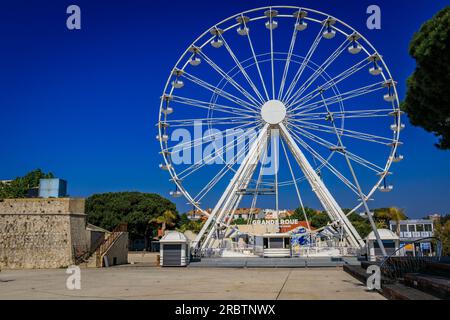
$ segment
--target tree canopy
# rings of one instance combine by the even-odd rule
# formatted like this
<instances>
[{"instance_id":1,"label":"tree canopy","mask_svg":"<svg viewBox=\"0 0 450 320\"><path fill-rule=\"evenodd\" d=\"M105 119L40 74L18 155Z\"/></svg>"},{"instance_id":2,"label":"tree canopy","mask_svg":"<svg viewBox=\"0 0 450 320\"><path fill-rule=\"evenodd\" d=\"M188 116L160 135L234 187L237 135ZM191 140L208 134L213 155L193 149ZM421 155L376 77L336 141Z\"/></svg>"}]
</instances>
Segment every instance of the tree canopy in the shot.
<instances>
[{"instance_id":1,"label":"tree canopy","mask_svg":"<svg viewBox=\"0 0 450 320\"><path fill-rule=\"evenodd\" d=\"M409 51L410 55L416 60L416 68L413 74L408 78L407 85L407 94L406 98L402 104L402 108L408 115L411 123L435 134L440 139L436 145L439 149L450 149L450 33L450 5L435 15L432 19L423 24L419 31L414 36L410 44Z\"/></svg>"},{"instance_id":2,"label":"tree canopy","mask_svg":"<svg viewBox=\"0 0 450 320\"><path fill-rule=\"evenodd\" d=\"M189 230L195 233L199 233L203 225L204 221L200 219L198 220L189 220L188 216L186 213L182 214L179 221L178 222L178 226L177 230L181 232L185 232L185 231Z\"/></svg>"},{"instance_id":3,"label":"tree canopy","mask_svg":"<svg viewBox=\"0 0 450 320\"><path fill-rule=\"evenodd\" d=\"M23 198L27 196L28 190L34 188L39 187L39 183L40 179L50 178L54 178L54 175L50 172L45 174L41 169L37 169L32 171L21 177L18 177L8 183L0 183L0 199L15 198Z\"/></svg>"},{"instance_id":4,"label":"tree canopy","mask_svg":"<svg viewBox=\"0 0 450 320\"><path fill-rule=\"evenodd\" d=\"M157 194L134 192L119 192L115 193L111 193L95 194L86 199L86 212L88 222L111 231L118 225L122 223L127 223L130 236L131 239L142 238L146 239L151 236L150 232L156 231L151 226L154 221L159 217L170 214L164 212L169 211L175 215L175 222L179 218L175 204L169 200Z\"/></svg>"}]
</instances>

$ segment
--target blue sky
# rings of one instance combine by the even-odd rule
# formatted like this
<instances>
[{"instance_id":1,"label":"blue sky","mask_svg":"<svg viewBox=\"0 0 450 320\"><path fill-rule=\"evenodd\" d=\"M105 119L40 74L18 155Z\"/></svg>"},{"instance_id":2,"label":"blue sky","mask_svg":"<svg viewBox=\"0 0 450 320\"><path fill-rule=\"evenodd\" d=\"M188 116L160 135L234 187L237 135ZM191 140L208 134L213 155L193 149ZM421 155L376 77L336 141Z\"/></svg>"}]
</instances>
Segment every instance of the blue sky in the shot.
<instances>
[{"instance_id":1,"label":"blue sky","mask_svg":"<svg viewBox=\"0 0 450 320\"><path fill-rule=\"evenodd\" d=\"M198 35L218 21L233 14L258 6L287 4L308 7L332 14L361 31L383 55L399 85L400 99L405 96L405 81L414 69L415 64L408 54L408 42L422 23L450 2L442 0L426 1L419 0L363 1L225 1L212 3L208 1L92 1L2 1L0 5L0 81L1 135L0 179L10 179L36 168L50 171L69 181L69 193L73 196L88 196L93 193L113 191L133 191L156 192L166 196L173 188L166 173L157 169L160 162L159 145L155 139L159 102L168 74L182 52ZM434 147L435 137L421 129L412 127L405 118L407 127L402 133L404 161L395 168L391 181L395 186L394 193L378 194L372 206L396 206L404 208L410 217L421 217L430 213L450 213L450 152L443 152ZM82 30L70 31L65 27L66 7L71 4L80 5L82 13ZM378 4L382 10L382 30L367 30L366 25L366 7L371 4ZM176 200L180 211L186 210L185 200ZM293 206L286 195L286 207Z\"/></svg>"}]
</instances>

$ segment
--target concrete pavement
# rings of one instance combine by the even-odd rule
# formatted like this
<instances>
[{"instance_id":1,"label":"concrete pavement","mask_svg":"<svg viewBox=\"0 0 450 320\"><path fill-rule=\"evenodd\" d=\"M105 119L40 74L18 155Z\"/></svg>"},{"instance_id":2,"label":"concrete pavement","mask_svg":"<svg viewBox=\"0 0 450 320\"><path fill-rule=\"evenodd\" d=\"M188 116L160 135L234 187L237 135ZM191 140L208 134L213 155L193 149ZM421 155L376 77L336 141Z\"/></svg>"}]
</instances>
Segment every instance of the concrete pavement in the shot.
<instances>
[{"instance_id":1,"label":"concrete pavement","mask_svg":"<svg viewBox=\"0 0 450 320\"><path fill-rule=\"evenodd\" d=\"M297 268L293 269L283 268L256 268L240 269L228 268L224 269L216 268L162 268L136 264L130 265L99 269L81 269L81 290L67 290L66 285L67 276L64 269L40 270L3 270L0 274L0 299L192 299L196 300L221 299L239 300L244 299L365 299L373 300L384 299L380 294L366 291L364 286L340 268Z\"/></svg>"}]
</instances>

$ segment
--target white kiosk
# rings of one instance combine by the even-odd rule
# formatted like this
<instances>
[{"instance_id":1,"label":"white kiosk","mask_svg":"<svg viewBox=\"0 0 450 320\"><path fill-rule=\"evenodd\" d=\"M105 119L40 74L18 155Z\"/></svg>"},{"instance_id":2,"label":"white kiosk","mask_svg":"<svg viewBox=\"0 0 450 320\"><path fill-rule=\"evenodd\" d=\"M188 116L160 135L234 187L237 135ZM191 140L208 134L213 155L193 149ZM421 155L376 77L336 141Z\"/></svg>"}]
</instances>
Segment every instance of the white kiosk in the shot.
<instances>
[{"instance_id":1,"label":"white kiosk","mask_svg":"<svg viewBox=\"0 0 450 320\"><path fill-rule=\"evenodd\" d=\"M190 256L189 247L189 242L184 234L176 231L169 231L160 239L160 264L162 267L171 266L187 266L189 263L189 254Z\"/></svg>"},{"instance_id":2,"label":"white kiosk","mask_svg":"<svg viewBox=\"0 0 450 320\"><path fill-rule=\"evenodd\" d=\"M399 255L398 248L399 250L400 240L399 236L390 230L386 229L378 229L378 232L388 255L390 255L396 252L396 255ZM366 237L367 256L370 261L376 261L376 257L382 257L381 249L379 247L377 240L373 231Z\"/></svg>"}]
</instances>

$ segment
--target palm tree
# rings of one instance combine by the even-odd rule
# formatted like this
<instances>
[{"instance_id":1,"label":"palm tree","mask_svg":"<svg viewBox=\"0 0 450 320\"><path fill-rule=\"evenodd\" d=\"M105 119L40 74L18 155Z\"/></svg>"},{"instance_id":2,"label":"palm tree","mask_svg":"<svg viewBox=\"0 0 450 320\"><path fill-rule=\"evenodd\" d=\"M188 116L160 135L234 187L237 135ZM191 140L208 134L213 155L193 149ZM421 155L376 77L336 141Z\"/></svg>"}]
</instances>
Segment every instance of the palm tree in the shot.
<instances>
[{"instance_id":1,"label":"palm tree","mask_svg":"<svg viewBox=\"0 0 450 320\"><path fill-rule=\"evenodd\" d=\"M163 235L164 235L166 228L175 226L175 223L177 219L177 215L170 210L166 210L160 215L151 219L150 221L151 223L155 223L159 225L161 225L161 231Z\"/></svg>"},{"instance_id":2,"label":"palm tree","mask_svg":"<svg viewBox=\"0 0 450 320\"><path fill-rule=\"evenodd\" d=\"M407 217L405 214L403 209L400 209L395 207L392 207L388 208L388 213L390 220L391 220L395 221L396 225L396 233L399 237L400 233L400 221L403 220L407 219Z\"/></svg>"},{"instance_id":3,"label":"palm tree","mask_svg":"<svg viewBox=\"0 0 450 320\"><path fill-rule=\"evenodd\" d=\"M395 221L396 225L396 231L397 235L400 235L400 221L403 220L407 219L407 217L404 212L404 210L396 207L389 207L391 208L386 208L375 210L375 216L378 221L382 227L383 228L387 228L390 220Z\"/></svg>"}]
</instances>

